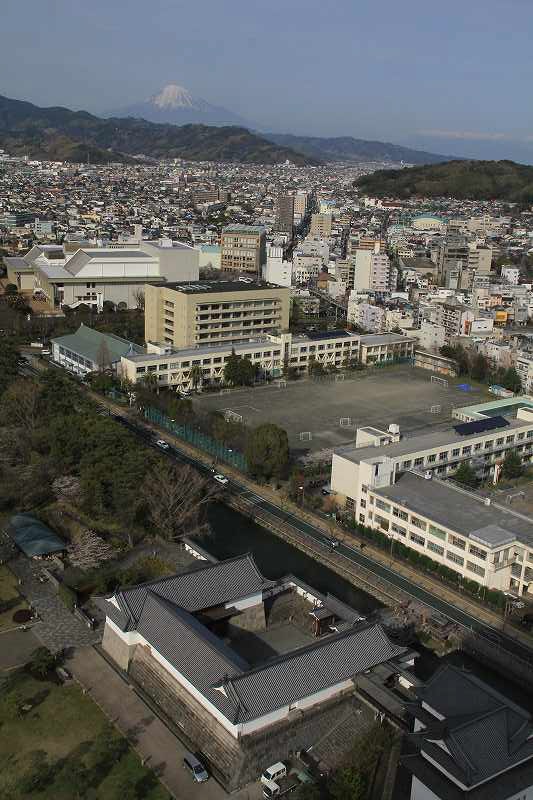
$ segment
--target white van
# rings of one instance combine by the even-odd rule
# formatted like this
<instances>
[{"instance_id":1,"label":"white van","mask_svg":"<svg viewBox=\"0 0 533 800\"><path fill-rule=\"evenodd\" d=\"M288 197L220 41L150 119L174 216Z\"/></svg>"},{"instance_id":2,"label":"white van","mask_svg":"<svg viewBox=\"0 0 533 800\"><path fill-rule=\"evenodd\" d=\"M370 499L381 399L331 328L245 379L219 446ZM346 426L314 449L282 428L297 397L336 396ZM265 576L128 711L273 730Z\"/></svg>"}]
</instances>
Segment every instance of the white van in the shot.
<instances>
[{"instance_id":1,"label":"white van","mask_svg":"<svg viewBox=\"0 0 533 800\"><path fill-rule=\"evenodd\" d=\"M266 784L277 781L279 779L286 777L287 773L287 769L285 765L281 762L277 762L269 767L262 773L261 778L261 783Z\"/></svg>"}]
</instances>

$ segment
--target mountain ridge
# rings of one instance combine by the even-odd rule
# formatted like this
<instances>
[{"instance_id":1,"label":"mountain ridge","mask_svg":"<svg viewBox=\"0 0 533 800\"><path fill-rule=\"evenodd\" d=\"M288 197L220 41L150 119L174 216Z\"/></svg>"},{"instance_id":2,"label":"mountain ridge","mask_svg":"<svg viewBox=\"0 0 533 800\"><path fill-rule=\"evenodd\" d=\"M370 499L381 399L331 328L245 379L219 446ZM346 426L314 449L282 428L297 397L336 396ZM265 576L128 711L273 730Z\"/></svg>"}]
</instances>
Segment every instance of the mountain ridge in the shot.
<instances>
[{"instance_id":1,"label":"mountain ridge","mask_svg":"<svg viewBox=\"0 0 533 800\"><path fill-rule=\"evenodd\" d=\"M61 106L43 108L27 102L0 96L0 147L14 155L28 155L35 158L80 162L89 159L94 163L106 163L110 161L132 162L133 158L142 155L156 159L165 158L179 158L202 161L233 161L242 163L279 164L288 160L297 165L313 165L320 162L289 148L277 145L241 127L229 126L220 127L192 124L179 127L171 124L160 124L132 118L118 118L102 119L85 111L74 111Z\"/></svg>"},{"instance_id":2,"label":"mountain ridge","mask_svg":"<svg viewBox=\"0 0 533 800\"><path fill-rule=\"evenodd\" d=\"M287 146L297 150L309 156L325 162L342 161L366 162L371 161L388 161L394 163L403 161L416 164L438 163L452 160L451 156L440 155L380 141L360 139L349 136L335 137L322 137L300 136L289 134L277 134L268 132L261 135L280 146Z\"/></svg>"}]
</instances>

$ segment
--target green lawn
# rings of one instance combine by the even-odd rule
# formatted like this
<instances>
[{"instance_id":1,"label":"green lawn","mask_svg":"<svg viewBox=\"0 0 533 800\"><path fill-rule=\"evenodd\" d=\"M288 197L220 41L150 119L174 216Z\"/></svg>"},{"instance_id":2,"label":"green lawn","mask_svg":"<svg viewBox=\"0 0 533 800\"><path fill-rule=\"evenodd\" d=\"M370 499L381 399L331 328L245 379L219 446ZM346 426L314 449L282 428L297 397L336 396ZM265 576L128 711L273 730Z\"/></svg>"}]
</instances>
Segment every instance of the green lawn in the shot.
<instances>
[{"instance_id":1,"label":"green lawn","mask_svg":"<svg viewBox=\"0 0 533 800\"><path fill-rule=\"evenodd\" d=\"M0 631L9 628L16 626L12 619L14 611L28 607L25 601L18 592L18 580L9 569L3 564L0 568ZM11 604L11 600L14 604L7 610L1 611L2 604L7 603ZM16 604L13 602L19 600Z\"/></svg>"},{"instance_id":2,"label":"green lawn","mask_svg":"<svg viewBox=\"0 0 533 800\"><path fill-rule=\"evenodd\" d=\"M22 671L10 677L0 690L0 800L52 799L57 800L154 800L169 800L169 795L151 771L143 767L137 755L115 729L110 726L101 711L88 696L84 695L77 684L58 685L48 680L37 680ZM33 706L30 710L20 710L26 704Z\"/></svg>"}]
</instances>

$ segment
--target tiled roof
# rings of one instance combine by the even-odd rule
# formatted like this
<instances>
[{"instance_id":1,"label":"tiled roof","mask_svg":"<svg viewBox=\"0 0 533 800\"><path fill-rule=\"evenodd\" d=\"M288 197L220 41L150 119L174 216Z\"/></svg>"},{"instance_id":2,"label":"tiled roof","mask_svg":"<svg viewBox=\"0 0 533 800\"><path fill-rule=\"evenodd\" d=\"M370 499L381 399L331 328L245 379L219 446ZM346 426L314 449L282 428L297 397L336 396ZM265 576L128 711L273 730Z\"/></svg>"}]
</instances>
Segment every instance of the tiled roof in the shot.
<instances>
[{"instance_id":1,"label":"tiled roof","mask_svg":"<svg viewBox=\"0 0 533 800\"><path fill-rule=\"evenodd\" d=\"M224 683L226 679L250 668L248 664L188 612L149 592L137 625L137 631L173 666L231 720L235 720L239 710L238 705L235 701L213 687Z\"/></svg>"},{"instance_id":2,"label":"tiled roof","mask_svg":"<svg viewBox=\"0 0 533 800\"><path fill-rule=\"evenodd\" d=\"M514 767L523 761L533 758L533 727L530 714L472 675L447 664L436 672L427 684L417 691L418 698L444 718L430 721L424 711L425 729L410 737L419 751L425 752L445 770L466 786L472 787ZM438 745L439 740L443 742L446 749ZM418 717L416 707L411 713Z\"/></svg>"},{"instance_id":3,"label":"tiled roof","mask_svg":"<svg viewBox=\"0 0 533 800\"><path fill-rule=\"evenodd\" d=\"M196 612L256 594L274 584L263 577L255 564L252 556L248 554L201 567L190 572L139 585L119 592L114 596L120 605L129 612L133 628L141 615L144 603L149 592L168 601L190 612ZM107 600L111 618L114 619L112 604Z\"/></svg>"},{"instance_id":4,"label":"tiled roof","mask_svg":"<svg viewBox=\"0 0 533 800\"><path fill-rule=\"evenodd\" d=\"M261 576L250 554L199 568L191 572L156 581L118 592L114 597L98 601L108 618L124 631L136 631L182 675L234 724L258 718L329 687L350 680L359 673L404 654L406 649L392 643L379 625L366 625L321 638L311 644L280 656L252 669L243 659L205 626L194 614L219 605L227 604L270 588L274 584ZM346 614L347 608L342 603L342 611Z\"/></svg>"},{"instance_id":5,"label":"tiled roof","mask_svg":"<svg viewBox=\"0 0 533 800\"><path fill-rule=\"evenodd\" d=\"M275 660L237 677L231 683L245 710L240 717L241 721L256 718L347 680L372 667L403 654L406 649L392 643L378 624L355 629L319 639L314 643L281 656Z\"/></svg>"}]
</instances>

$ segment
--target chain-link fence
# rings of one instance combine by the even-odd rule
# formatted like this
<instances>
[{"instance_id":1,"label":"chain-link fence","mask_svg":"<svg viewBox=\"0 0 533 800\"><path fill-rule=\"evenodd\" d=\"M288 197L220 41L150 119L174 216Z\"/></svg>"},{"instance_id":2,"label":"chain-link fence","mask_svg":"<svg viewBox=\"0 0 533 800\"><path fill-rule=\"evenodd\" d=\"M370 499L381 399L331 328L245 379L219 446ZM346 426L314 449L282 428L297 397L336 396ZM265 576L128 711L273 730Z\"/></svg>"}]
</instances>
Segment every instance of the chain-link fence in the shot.
<instances>
[{"instance_id":1,"label":"chain-link fence","mask_svg":"<svg viewBox=\"0 0 533 800\"><path fill-rule=\"evenodd\" d=\"M247 461L242 453L227 446L209 435L190 425L177 423L157 409L149 407L144 409L145 418L168 431L179 439L213 456L214 460L229 464L244 473L248 472Z\"/></svg>"}]
</instances>

